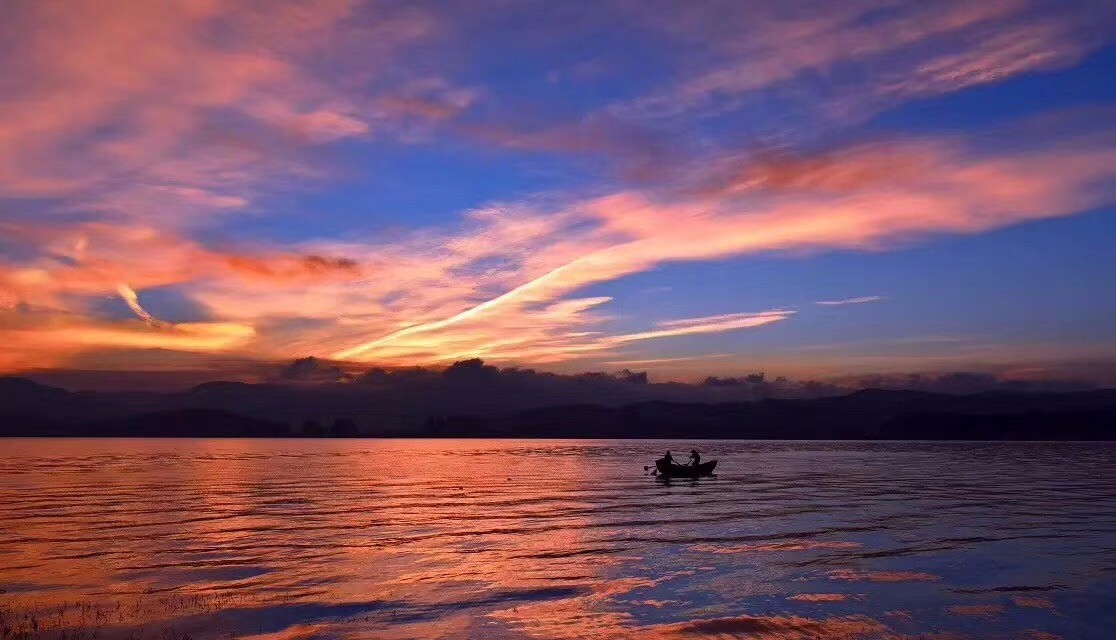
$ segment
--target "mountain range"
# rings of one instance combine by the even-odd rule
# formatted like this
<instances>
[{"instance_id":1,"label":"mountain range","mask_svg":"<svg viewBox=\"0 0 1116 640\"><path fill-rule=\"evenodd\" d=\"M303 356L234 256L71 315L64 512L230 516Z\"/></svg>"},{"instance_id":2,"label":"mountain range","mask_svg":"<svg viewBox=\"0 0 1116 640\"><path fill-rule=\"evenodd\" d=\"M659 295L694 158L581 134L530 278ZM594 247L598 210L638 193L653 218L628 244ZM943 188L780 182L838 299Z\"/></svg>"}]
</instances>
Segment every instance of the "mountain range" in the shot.
<instances>
[{"instance_id":1,"label":"mountain range","mask_svg":"<svg viewBox=\"0 0 1116 640\"><path fill-rule=\"evenodd\" d=\"M616 393L616 402L562 402L600 394L572 392L523 397L505 386L470 378L436 388L428 384L420 391L402 389L397 385L385 390L375 385L211 382L178 392L75 392L18 377L0 378L0 436L262 437L486 437L754 439L1077 440L1116 440L1116 389L1060 392L1007 391L955 394L869 388L840 395L806 398L769 398L729 402L638 399L639 393Z\"/></svg>"}]
</instances>

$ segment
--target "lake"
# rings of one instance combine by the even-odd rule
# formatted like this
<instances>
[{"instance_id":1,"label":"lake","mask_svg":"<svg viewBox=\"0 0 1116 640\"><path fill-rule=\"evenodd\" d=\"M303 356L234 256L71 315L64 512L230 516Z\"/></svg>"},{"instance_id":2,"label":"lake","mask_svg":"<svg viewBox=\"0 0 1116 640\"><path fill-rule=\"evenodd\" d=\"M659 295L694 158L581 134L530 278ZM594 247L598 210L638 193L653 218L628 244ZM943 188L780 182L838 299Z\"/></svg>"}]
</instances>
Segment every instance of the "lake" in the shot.
<instances>
[{"instance_id":1,"label":"lake","mask_svg":"<svg viewBox=\"0 0 1116 640\"><path fill-rule=\"evenodd\" d=\"M1116 627L1116 446L1085 443L910 443L461 440L164 440L0 439L0 605L6 637L279 638L940 638L1111 639ZM668 447L683 460L694 445L719 464L717 478L663 482L643 470Z\"/></svg>"}]
</instances>

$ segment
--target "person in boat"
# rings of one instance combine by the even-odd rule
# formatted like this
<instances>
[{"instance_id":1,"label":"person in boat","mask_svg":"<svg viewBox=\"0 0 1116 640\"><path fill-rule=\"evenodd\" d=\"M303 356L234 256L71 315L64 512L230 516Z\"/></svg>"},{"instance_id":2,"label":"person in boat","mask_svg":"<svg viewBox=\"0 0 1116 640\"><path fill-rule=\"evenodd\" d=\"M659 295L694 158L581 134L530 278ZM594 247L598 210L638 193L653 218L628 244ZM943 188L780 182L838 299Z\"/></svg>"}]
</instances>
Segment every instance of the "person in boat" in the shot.
<instances>
[{"instance_id":1,"label":"person in boat","mask_svg":"<svg viewBox=\"0 0 1116 640\"><path fill-rule=\"evenodd\" d=\"M695 467L700 465L701 457L695 448L691 453L689 459L689 466Z\"/></svg>"},{"instance_id":2,"label":"person in boat","mask_svg":"<svg viewBox=\"0 0 1116 640\"><path fill-rule=\"evenodd\" d=\"M668 450L662 459L663 462L668 465L674 464L674 460L670 451Z\"/></svg>"}]
</instances>

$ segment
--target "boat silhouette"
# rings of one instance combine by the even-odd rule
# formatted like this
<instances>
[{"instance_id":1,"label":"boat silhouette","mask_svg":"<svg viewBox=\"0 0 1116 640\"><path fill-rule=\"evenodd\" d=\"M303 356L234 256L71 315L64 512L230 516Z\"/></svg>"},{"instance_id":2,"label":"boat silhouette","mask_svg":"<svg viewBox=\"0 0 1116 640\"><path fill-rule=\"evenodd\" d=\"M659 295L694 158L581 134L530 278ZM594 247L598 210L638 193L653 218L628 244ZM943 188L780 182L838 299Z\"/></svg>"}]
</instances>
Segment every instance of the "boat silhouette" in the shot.
<instances>
[{"instance_id":1,"label":"boat silhouette","mask_svg":"<svg viewBox=\"0 0 1116 640\"><path fill-rule=\"evenodd\" d=\"M671 477L694 478L712 475L717 464L717 460L713 460L693 466L689 465L681 465L668 462L662 459L656 460L656 468L659 475L665 477Z\"/></svg>"}]
</instances>

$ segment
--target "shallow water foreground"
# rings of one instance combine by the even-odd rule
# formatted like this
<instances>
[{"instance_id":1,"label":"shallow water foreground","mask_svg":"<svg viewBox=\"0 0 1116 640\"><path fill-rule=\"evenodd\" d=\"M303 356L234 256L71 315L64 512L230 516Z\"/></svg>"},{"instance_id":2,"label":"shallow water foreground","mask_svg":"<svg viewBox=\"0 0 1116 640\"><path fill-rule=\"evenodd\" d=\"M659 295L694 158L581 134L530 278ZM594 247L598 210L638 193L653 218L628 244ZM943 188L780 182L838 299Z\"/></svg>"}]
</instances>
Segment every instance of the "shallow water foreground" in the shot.
<instances>
[{"instance_id":1,"label":"shallow water foreground","mask_svg":"<svg viewBox=\"0 0 1116 640\"><path fill-rule=\"evenodd\" d=\"M1116 446L1098 444L701 442L703 456L720 460L717 478L665 483L642 471L668 446L683 458L694 443L653 441L339 440L122 440L30 439L0 441L0 637L513 638L951 638L1110 639L1116 626Z\"/></svg>"}]
</instances>

